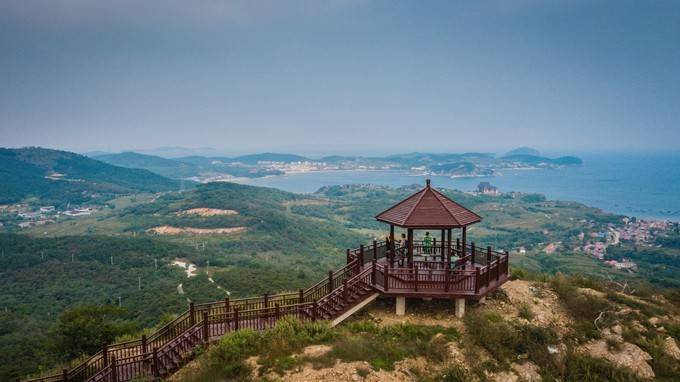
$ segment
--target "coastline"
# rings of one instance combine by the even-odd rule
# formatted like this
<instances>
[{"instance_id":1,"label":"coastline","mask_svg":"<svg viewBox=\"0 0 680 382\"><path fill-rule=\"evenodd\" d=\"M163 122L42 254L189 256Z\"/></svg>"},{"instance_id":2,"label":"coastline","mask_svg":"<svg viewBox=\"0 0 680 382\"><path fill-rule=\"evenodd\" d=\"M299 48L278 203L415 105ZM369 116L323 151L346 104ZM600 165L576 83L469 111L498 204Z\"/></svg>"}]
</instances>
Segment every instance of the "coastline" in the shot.
<instances>
[{"instance_id":1,"label":"coastline","mask_svg":"<svg viewBox=\"0 0 680 382\"><path fill-rule=\"evenodd\" d=\"M499 187L503 193L514 192L539 193L551 200L576 202L611 213L641 219L680 222L680 200L678 206L666 205L651 198L634 198L635 194L621 193L618 185L607 187L610 183L619 183L611 180L611 173L592 171L584 171L580 167L563 169L524 169L512 168L498 174L481 176L456 176L415 174L402 170L359 169L355 170L325 170L287 173L282 175L270 175L259 178L233 178L227 181L242 184L275 188L291 192L307 194L313 193L323 186L346 184L373 184L394 187L406 186L421 183L429 176L437 187L455 189L467 192L474 190L481 179L487 179L494 185ZM674 195L663 195L667 198L674 199ZM636 204L643 201L648 204Z\"/></svg>"}]
</instances>

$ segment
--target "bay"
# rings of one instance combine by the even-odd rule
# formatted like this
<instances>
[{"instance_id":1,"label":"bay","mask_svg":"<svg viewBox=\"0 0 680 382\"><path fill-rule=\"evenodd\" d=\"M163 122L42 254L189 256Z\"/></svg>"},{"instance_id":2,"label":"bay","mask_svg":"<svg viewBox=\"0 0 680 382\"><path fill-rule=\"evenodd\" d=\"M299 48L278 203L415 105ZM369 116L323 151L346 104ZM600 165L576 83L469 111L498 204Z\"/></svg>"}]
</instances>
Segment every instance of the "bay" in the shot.
<instances>
[{"instance_id":1,"label":"bay","mask_svg":"<svg viewBox=\"0 0 680 382\"><path fill-rule=\"evenodd\" d=\"M517 191L543 194L550 199L574 201L615 213L642 218L680 221L680 153L671 152L653 153L591 153L579 155L584 161L583 166L540 170L502 170L498 176L483 178L452 178L441 176L432 176L433 186L458 189L464 191L473 191L481 181L488 181L503 192ZM291 174L254 179L240 179L239 182L259 186L272 187L292 192L311 193L323 186L347 184L374 184L395 187L414 184L424 184L425 176L415 176L403 171L330 171Z\"/></svg>"}]
</instances>

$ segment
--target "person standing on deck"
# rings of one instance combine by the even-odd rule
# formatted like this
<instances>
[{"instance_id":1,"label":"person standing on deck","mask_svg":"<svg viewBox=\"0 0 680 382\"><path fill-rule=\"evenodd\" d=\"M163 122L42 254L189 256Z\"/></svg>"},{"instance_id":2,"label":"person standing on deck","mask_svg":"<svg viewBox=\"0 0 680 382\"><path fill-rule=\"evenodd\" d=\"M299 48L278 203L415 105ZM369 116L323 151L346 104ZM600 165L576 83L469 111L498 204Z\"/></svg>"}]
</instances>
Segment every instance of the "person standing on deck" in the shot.
<instances>
[{"instance_id":1,"label":"person standing on deck","mask_svg":"<svg viewBox=\"0 0 680 382\"><path fill-rule=\"evenodd\" d=\"M406 234L402 233L400 242L400 246L399 250L401 253L401 255L397 263L401 266L403 266L404 262L404 257L407 255L408 241L406 237Z\"/></svg>"},{"instance_id":2,"label":"person standing on deck","mask_svg":"<svg viewBox=\"0 0 680 382\"><path fill-rule=\"evenodd\" d=\"M432 248L432 237L431 237L429 232L427 232L426 231L425 236L423 239L423 249L425 254L431 254Z\"/></svg>"}]
</instances>

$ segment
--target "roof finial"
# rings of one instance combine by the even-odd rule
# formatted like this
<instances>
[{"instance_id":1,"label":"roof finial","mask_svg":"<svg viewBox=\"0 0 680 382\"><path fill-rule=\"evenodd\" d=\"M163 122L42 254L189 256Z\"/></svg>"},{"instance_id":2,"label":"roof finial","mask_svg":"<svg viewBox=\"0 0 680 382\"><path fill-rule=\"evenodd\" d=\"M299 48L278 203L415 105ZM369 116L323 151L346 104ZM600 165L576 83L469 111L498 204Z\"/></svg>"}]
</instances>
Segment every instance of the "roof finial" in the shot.
<instances>
[{"instance_id":1,"label":"roof finial","mask_svg":"<svg viewBox=\"0 0 680 382\"><path fill-rule=\"evenodd\" d=\"M427 178L426 181L426 187L428 187L428 189L431 185L431 179Z\"/></svg>"}]
</instances>

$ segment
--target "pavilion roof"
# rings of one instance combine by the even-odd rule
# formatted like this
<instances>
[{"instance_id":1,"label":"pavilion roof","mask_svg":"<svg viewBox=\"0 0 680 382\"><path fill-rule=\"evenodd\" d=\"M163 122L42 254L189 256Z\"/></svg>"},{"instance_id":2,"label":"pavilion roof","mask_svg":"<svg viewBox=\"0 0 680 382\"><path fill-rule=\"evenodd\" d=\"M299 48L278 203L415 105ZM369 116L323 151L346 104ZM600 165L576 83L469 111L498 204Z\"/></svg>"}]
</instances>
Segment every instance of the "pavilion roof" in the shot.
<instances>
[{"instance_id":1,"label":"pavilion roof","mask_svg":"<svg viewBox=\"0 0 680 382\"><path fill-rule=\"evenodd\" d=\"M480 222L482 217L462 206L435 189L431 187L429 179L428 178L426 187L386 210L376 216L376 220L406 228L419 228L423 229L432 228L457 228Z\"/></svg>"}]
</instances>

